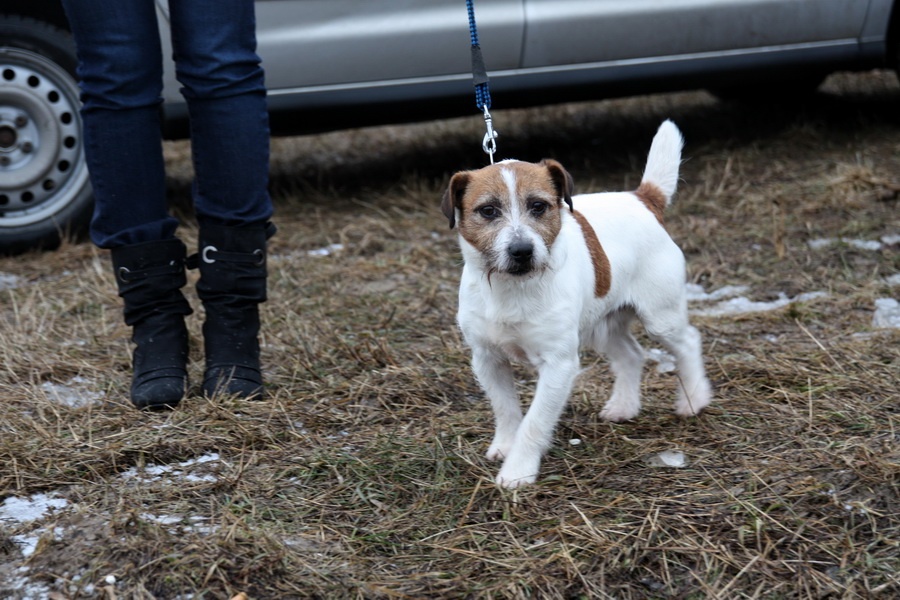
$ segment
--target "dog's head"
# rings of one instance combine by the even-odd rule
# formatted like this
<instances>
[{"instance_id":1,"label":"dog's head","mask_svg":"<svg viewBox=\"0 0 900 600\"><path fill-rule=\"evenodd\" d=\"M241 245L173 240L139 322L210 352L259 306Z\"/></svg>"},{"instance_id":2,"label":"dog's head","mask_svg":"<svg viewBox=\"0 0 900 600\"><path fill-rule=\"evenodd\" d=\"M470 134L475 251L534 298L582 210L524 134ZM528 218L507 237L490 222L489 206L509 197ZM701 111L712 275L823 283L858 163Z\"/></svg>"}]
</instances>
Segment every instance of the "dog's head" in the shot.
<instances>
[{"instance_id":1,"label":"dog's head","mask_svg":"<svg viewBox=\"0 0 900 600\"><path fill-rule=\"evenodd\" d=\"M572 210L573 180L567 171L555 160L546 159L536 164L517 161L506 161L474 171L457 172L451 179L442 201L442 210L448 219L451 228L457 225L461 237L481 255L484 268L490 273L504 273L521 276L540 271L549 261L550 249L561 228L563 210Z\"/></svg>"}]
</instances>

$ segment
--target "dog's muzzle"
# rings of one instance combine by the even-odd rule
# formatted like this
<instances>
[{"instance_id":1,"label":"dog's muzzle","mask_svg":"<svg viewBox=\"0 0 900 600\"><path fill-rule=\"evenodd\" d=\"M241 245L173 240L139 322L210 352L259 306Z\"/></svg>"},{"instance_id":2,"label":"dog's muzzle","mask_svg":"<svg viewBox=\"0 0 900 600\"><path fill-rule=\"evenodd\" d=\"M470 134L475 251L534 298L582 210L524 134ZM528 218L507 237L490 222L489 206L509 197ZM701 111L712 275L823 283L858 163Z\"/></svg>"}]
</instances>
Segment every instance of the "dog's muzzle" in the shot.
<instances>
[{"instance_id":1,"label":"dog's muzzle","mask_svg":"<svg viewBox=\"0 0 900 600\"><path fill-rule=\"evenodd\" d=\"M533 268L533 264L534 246L532 242L522 239L517 239L510 243L507 249L509 260L509 267L506 271L514 275L523 275L529 273Z\"/></svg>"}]
</instances>

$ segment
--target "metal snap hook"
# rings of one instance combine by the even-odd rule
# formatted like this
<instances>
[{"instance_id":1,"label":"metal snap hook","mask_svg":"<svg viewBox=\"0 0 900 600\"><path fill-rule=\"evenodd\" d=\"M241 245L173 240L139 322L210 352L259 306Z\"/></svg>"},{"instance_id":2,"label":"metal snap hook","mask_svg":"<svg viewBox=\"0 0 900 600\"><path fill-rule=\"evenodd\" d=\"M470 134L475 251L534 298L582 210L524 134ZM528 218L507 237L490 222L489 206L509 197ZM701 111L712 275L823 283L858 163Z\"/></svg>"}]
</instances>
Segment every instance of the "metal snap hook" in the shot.
<instances>
[{"instance_id":1,"label":"metal snap hook","mask_svg":"<svg viewBox=\"0 0 900 600\"><path fill-rule=\"evenodd\" d=\"M483 151L489 155L491 164L494 165L494 154L497 149L497 145L496 140L499 134L498 132L494 131L492 124L492 118L486 105L484 107L484 116L486 128L486 132L482 144Z\"/></svg>"}]
</instances>

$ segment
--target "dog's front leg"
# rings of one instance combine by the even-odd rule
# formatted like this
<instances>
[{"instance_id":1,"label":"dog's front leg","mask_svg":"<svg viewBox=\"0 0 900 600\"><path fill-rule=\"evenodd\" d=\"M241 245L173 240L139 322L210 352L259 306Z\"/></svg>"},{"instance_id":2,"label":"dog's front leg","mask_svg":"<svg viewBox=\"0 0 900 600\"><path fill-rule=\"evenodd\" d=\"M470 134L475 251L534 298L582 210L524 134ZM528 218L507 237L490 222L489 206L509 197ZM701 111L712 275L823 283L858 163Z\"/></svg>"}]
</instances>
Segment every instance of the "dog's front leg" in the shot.
<instances>
[{"instance_id":1,"label":"dog's front leg","mask_svg":"<svg viewBox=\"0 0 900 600\"><path fill-rule=\"evenodd\" d=\"M542 362L538 369L539 376L534 399L527 413L519 426L512 446L497 477L497 484L507 488L513 488L532 483L536 480L542 457L551 444L555 427L570 395L579 369L577 351L573 351L570 356Z\"/></svg>"},{"instance_id":2,"label":"dog's front leg","mask_svg":"<svg viewBox=\"0 0 900 600\"><path fill-rule=\"evenodd\" d=\"M472 367L477 379L491 402L495 421L495 436L485 456L490 460L500 460L508 455L523 417L518 395L515 388L512 366L507 358L489 349L473 347Z\"/></svg>"}]
</instances>

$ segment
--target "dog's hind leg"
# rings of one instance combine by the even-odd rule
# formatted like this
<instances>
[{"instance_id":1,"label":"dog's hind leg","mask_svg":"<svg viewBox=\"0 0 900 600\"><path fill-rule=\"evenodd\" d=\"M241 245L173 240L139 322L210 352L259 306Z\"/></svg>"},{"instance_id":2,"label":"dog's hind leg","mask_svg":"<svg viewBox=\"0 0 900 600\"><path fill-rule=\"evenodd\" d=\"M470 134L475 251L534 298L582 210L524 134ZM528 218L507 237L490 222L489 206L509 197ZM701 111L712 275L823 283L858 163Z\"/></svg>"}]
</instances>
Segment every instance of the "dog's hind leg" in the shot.
<instances>
[{"instance_id":1,"label":"dog's hind leg","mask_svg":"<svg viewBox=\"0 0 900 600\"><path fill-rule=\"evenodd\" d=\"M572 352L563 357L557 355L551 360L544 360L538 367L538 380L534 400L517 430L513 444L497 477L497 483L507 488L513 488L532 483L536 480L543 454L549 448L556 425L570 395L579 369L577 344L573 344Z\"/></svg>"},{"instance_id":2,"label":"dog's hind leg","mask_svg":"<svg viewBox=\"0 0 900 600\"><path fill-rule=\"evenodd\" d=\"M495 422L495 436L485 456L490 460L501 460L507 456L514 441L517 430L523 418L522 411L514 381L512 366L507 358L487 349L473 347L472 364L476 377L489 399L493 410Z\"/></svg>"},{"instance_id":3,"label":"dog's hind leg","mask_svg":"<svg viewBox=\"0 0 900 600\"><path fill-rule=\"evenodd\" d=\"M644 320L644 324L650 336L662 344L675 356L679 380L679 391L675 406L675 414L686 418L698 414L712 401L712 389L706 376L703 361L701 336L697 329L688 323L686 311L671 312L665 315L653 317Z\"/></svg>"},{"instance_id":4,"label":"dog's hind leg","mask_svg":"<svg viewBox=\"0 0 900 600\"><path fill-rule=\"evenodd\" d=\"M603 419L616 422L626 421L635 418L641 410L640 388L641 376L645 358L643 350L629 330L634 314L630 311L618 311L606 319L607 333L604 346L595 348L600 352L605 352L610 362L611 369L615 377L612 394L600 414Z\"/></svg>"},{"instance_id":5,"label":"dog's hind leg","mask_svg":"<svg viewBox=\"0 0 900 600\"><path fill-rule=\"evenodd\" d=\"M668 348L676 356L676 363L680 377L680 385L678 397L675 406L676 414L683 417L689 417L698 414L709 405L712 399L712 389L706 376L703 363L701 337L697 329L688 324L681 333L680 340L668 340ZM662 339L663 343L667 343L667 339Z\"/></svg>"}]
</instances>

